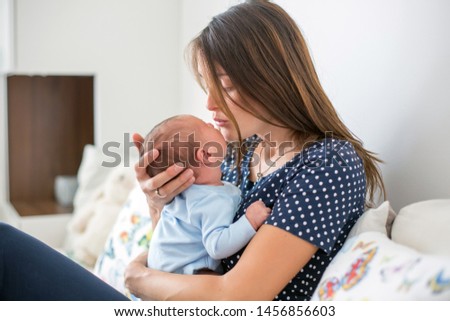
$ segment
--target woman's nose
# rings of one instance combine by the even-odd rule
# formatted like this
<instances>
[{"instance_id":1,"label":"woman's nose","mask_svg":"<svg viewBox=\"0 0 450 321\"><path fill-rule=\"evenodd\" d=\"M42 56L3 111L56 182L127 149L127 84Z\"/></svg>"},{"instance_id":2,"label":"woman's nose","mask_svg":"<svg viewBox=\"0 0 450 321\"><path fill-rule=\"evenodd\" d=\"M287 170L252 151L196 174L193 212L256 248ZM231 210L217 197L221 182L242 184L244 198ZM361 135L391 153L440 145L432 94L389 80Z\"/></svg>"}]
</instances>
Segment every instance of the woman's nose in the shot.
<instances>
[{"instance_id":1,"label":"woman's nose","mask_svg":"<svg viewBox=\"0 0 450 321\"><path fill-rule=\"evenodd\" d=\"M209 93L208 92L206 104L206 108L210 111L212 111L216 109L217 109L217 105L214 100L211 94Z\"/></svg>"}]
</instances>

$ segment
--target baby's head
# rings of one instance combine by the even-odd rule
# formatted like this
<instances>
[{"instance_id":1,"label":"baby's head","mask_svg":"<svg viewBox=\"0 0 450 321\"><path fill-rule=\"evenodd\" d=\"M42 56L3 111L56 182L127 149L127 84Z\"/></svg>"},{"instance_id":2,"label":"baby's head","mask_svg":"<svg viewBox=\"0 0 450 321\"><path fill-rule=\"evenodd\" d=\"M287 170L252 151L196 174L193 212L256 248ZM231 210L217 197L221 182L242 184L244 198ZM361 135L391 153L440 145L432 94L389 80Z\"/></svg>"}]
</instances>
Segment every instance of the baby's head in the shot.
<instances>
[{"instance_id":1,"label":"baby's head","mask_svg":"<svg viewBox=\"0 0 450 321\"><path fill-rule=\"evenodd\" d=\"M216 185L221 184L221 175L220 166L226 151L226 143L221 133L210 124L208 124L196 117L189 115L179 115L167 119L155 126L146 136L141 151L141 156L146 152L152 149L158 149L159 155L146 169L149 176L152 177L164 171L170 166L176 163L180 163L186 168L190 168L194 171L194 175L196 179L196 184L207 184Z\"/></svg>"}]
</instances>

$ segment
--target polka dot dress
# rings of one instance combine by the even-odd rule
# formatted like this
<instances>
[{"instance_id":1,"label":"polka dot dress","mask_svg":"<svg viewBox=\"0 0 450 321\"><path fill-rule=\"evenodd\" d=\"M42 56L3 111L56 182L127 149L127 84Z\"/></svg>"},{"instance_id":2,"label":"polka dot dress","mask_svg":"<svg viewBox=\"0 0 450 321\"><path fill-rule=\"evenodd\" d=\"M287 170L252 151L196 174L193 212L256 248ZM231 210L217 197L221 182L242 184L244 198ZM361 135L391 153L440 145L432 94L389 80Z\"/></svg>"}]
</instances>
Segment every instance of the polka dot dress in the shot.
<instances>
[{"instance_id":1,"label":"polka dot dress","mask_svg":"<svg viewBox=\"0 0 450 321\"><path fill-rule=\"evenodd\" d=\"M245 214L246 208L255 201L262 200L266 206L272 208L272 213L265 223L278 227L317 246L319 250L305 266L274 299L279 300L309 300L313 293L325 269L342 246L351 228L363 212L366 192L366 179L362 162L350 142L328 138L316 142L305 148L282 167L255 183L249 180L249 165L255 148L260 140L255 136L247 140L248 151L242 162L239 186L241 190L242 201L235 217L235 221ZM233 166L235 159L233 153L229 153L222 167L223 179L236 184L238 180L238 171ZM223 260L224 271L231 270L238 260L243 251Z\"/></svg>"}]
</instances>

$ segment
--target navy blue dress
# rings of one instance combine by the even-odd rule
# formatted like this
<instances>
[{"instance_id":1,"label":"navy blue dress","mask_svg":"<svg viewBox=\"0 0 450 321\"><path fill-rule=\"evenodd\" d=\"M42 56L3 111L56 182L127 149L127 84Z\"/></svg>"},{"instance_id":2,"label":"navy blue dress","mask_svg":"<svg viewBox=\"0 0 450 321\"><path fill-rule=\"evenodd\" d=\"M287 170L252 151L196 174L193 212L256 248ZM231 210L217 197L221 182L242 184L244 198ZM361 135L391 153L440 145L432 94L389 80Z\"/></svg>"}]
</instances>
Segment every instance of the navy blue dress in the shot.
<instances>
[{"instance_id":1,"label":"navy blue dress","mask_svg":"<svg viewBox=\"0 0 450 321\"><path fill-rule=\"evenodd\" d=\"M330 262L342 246L351 228L364 211L366 188L366 179L363 164L350 142L328 138L316 142L305 148L279 169L255 182L249 181L249 166L255 148L260 140L256 135L246 140L248 150L242 161L239 187L241 191L242 201L235 217L235 221L245 214L246 208L255 201L262 200L266 206L272 208L272 212L265 223L278 227L303 239L318 247L318 251L309 261L274 299L279 300L309 300L318 284L323 273ZM235 152L229 152L222 166L223 180L238 184L238 171L233 165L235 161ZM239 259L244 249L234 255L223 260L222 263L225 271L232 269ZM275 265L272 271L276 271Z\"/></svg>"}]
</instances>

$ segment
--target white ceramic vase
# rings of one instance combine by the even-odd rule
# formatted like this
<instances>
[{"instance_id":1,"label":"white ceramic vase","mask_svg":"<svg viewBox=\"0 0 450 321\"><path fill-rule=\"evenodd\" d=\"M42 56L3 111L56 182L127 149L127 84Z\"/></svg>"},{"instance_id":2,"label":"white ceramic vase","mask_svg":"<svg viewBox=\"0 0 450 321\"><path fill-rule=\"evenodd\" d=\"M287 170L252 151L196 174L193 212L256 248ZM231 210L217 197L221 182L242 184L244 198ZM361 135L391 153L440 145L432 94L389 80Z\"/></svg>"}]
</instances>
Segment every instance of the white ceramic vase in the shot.
<instances>
[{"instance_id":1,"label":"white ceramic vase","mask_svg":"<svg viewBox=\"0 0 450 321\"><path fill-rule=\"evenodd\" d=\"M55 179L54 190L56 200L59 205L66 207L72 206L75 194L78 186L77 177L75 176L62 175L58 175Z\"/></svg>"}]
</instances>

